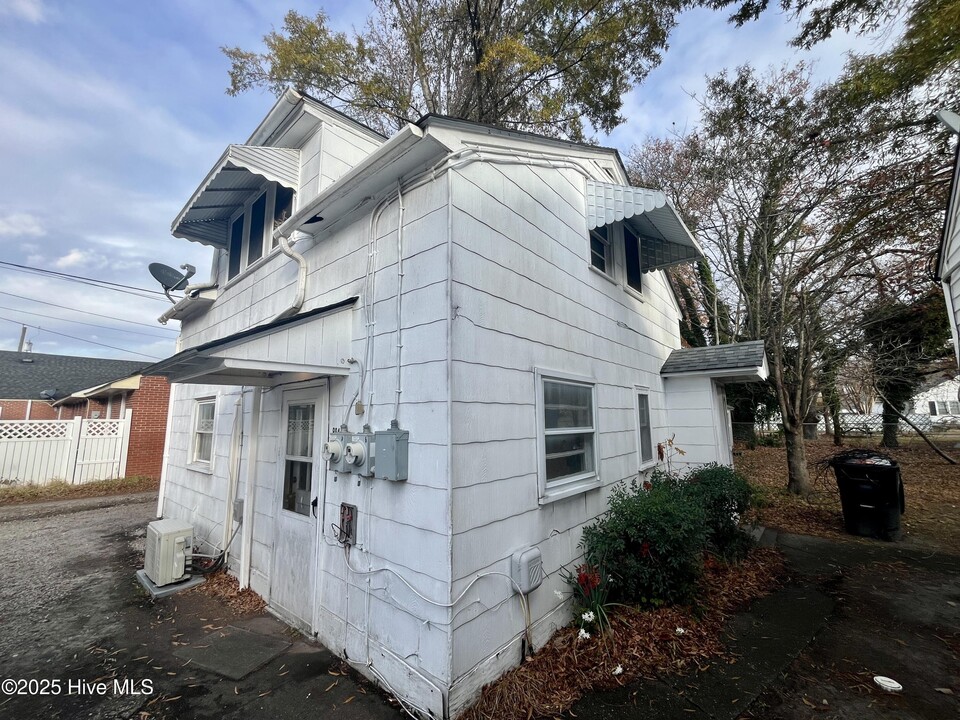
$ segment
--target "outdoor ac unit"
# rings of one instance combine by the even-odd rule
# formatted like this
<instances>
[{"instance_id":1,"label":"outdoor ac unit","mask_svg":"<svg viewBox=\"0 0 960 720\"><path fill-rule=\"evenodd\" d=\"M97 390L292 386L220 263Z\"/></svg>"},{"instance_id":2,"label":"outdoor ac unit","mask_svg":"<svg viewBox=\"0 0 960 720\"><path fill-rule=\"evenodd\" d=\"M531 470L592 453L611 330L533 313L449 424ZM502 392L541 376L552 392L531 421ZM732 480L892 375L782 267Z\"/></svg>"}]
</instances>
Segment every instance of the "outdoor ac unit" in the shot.
<instances>
[{"instance_id":1,"label":"outdoor ac unit","mask_svg":"<svg viewBox=\"0 0 960 720\"><path fill-rule=\"evenodd\" d=\"M148 523L146 538L144 571L149 579L157 586L162 586L188 579L187 559L192 549L193 541L193 527L188 523L174 519L164 519Z\"/></svg>"}]
</instances>

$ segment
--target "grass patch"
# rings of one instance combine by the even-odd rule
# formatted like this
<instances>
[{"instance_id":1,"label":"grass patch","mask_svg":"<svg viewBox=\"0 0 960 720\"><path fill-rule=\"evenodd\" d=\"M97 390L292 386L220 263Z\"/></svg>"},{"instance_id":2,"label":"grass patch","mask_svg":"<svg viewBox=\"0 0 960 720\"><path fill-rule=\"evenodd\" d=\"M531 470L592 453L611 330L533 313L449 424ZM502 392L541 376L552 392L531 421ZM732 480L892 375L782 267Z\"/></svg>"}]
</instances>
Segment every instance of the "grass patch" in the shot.
<instances>
[{"instance_id":1,"label":"grass patch","mask_svg":"<svg viewBox=\"0 0 960 720\"><path fill-rule=\"evenodd\" d=\"M88 482L83 484L71 484L60 480L45 484L24 484L0 486L0 506L24 503L104 496L156 490L159 486L159 481L147 477L136 476L132 477Z\"/></svg>"}]
</instances>

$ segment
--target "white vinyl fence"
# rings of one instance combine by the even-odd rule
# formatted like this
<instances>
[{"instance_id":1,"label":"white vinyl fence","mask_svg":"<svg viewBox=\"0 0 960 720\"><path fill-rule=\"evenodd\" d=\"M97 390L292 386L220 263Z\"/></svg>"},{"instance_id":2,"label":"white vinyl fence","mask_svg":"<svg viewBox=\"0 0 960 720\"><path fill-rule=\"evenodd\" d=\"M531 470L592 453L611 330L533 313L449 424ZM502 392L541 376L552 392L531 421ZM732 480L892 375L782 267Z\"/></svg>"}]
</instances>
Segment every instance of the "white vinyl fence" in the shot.
<instances>
[{"instance_id":1,"label":"white vinyl fence","mask_svg":"<svg viewBox=\"0 0 960 720\"><path fill-rule=\"evenodd\" d=\"M90 419L76 418L67 420L0 421L0 484L48 483L57 480L75 484L124 476L129 442L132 410L127 409L122 419Z\"/></svg>"}]
</instances>

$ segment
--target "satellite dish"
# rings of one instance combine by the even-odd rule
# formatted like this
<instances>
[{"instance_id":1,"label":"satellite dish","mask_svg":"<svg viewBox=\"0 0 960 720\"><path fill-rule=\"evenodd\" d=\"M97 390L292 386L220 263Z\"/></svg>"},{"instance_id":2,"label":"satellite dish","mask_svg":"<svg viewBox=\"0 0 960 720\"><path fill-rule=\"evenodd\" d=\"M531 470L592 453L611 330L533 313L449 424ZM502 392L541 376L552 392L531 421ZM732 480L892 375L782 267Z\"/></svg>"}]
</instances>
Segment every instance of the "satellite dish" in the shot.
<instances>
[{"instance_id":1,"label":"satellite dish","mask_svg":"<svg viewBox=\"0 0 960 720\"><path fill-rule=\"evenodd\" d=\"M186 270L186 274L181 273L177 270L161 263L151 263L148 267L150 273L161 285L166 295L171 302L175 302L170 295L170 291L176 291L184 289L187 286L189 278L195 273L195 268L187 263L180 267Z\"/></svg>"}]
</instances>

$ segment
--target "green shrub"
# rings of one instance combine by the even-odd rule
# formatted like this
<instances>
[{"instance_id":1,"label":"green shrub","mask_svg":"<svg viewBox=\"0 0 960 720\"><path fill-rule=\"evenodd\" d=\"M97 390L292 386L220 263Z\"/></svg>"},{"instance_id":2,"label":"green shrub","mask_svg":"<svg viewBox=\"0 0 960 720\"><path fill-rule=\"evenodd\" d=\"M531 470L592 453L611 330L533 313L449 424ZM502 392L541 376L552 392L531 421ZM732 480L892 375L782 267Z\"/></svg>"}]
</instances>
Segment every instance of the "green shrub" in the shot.
<instances>
[{"instance_id":1,"label":"green shrub","mask_svg":"<svg viewBox=\"0 0 960 720\"><path fill-rule=\"evenodd\" d=\"M702 569L702 562L708 534L705 512L683 488L681 484L665 479L662 475L646 490L635 480L628 485L621 483L612 490L607 513L585 529L581 543L589 564L605 567L613 582L611 593L621 600L648 605L683 602L690 599Z\"/></svg>"},{"instance_id":2,"label":"green shrub","mask_svg":"<svg viewBox=\"0 0 960 720\"><path fill-rule=\"evenodd\" d=\"M729 466L710 464L695 469L679 481L684 493L703 510L708 531L707 540L708 550L728 560L742 559L753 542L739 527L740 518L752 505L752 489L744 477Z\"/></svg>"}]
</instances>

